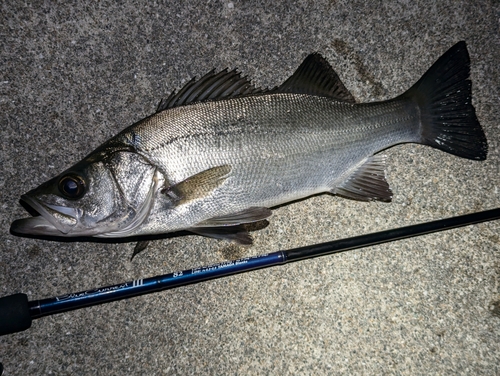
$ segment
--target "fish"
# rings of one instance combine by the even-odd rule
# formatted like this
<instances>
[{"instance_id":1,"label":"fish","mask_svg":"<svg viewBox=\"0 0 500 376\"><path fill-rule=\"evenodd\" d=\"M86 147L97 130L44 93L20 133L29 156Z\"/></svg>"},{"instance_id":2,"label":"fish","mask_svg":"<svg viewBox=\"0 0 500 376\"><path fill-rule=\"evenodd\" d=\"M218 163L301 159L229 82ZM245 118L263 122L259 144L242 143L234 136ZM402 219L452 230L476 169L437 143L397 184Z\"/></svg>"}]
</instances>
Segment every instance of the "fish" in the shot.
<instances>
[{"instance_id":1,"label":"fish","mask_svg":"<svg viewBox=\"0 0 500 376\"><path fill-rule=\"evenodd\" d=\"M199 79L194 78L181 89L162 99L155 113L121 131L67 170L21 196L21 203L35 215L15 220L10 227L14 235L29 236L123 238L165 234L181 231L242 244L251 244L252 239L247 230L248 224L269 219L274 207L321 193L328 193L362 201L391 201L393 194L386 178L386 160L380 152L398 144L415 143L427 145L459 157L480 161L486 159L488 150L487 139L473 108L470 76L470 59L466 44L462 40L445 52L409 90L391 100L357 103L328 62L318 52L308 55L292 76L280 85L269 89L257 88L236 70L211 71Z\"/></svg>"}]
</instances>

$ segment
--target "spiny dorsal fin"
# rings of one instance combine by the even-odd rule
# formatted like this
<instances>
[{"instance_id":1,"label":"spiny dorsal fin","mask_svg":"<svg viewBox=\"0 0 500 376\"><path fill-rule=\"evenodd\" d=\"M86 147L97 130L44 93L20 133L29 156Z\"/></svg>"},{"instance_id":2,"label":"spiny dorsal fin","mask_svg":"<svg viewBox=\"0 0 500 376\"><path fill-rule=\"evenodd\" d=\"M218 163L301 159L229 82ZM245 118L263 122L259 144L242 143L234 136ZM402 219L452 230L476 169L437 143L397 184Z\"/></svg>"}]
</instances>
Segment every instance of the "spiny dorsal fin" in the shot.
<instances>
[{"instance_id":1,"label":"spiny dorsal fin","mask_svg":"<svg viewBox=\"0 0 500 376\"><path fill-rule=\"evenodd\" d=\"M329 97L342 102L355 103L355 100L351 93L347 90L336 73L328 62L318 53L313 53L306 57L305 59L292 76L285 81L282 85L277 88L276 92L286 93L305 94Z\"/></svg>"},{"instance_id":2,"label":"spiny dorsal fin","mask_svg":"<svg viewBox=\"0 0 500 376\"><path fill-rule=\"evenodd\" d=\"M385 156L376 155L368 158L353 171L341 185L332 190L332 193L357 200L366 201L378 200L388 202L392 200L392 192L386 180L385 173Z\"/></svg>"},{"instance_id":3,"label":"spiny dorsal fin","mask_svg":"<svg viewBox=\"0 0 500 376\"><path fill-rule=\"evenodd\" d=\"M235 69L229 72L227 68L216 74L214 69L198 80L194 77L177 93L173 91L168 98L162 99L157 109L157 113L167 109L205 100L213 100L226 98L232 98L244 95L263 93L267 91L253 86L246 76L242 77L240 73Z\"/></svg>"}]
</instances>

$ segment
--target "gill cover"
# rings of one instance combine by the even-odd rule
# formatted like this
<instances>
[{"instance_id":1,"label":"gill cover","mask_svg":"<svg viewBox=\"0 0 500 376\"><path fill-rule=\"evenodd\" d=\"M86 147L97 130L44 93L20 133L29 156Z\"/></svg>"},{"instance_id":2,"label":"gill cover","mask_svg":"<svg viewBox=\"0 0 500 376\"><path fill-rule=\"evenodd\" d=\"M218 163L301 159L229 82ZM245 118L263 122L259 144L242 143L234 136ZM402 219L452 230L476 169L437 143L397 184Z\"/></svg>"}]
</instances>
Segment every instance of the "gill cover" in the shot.
<instances>
[{"instance_id":1,"label":"gill cover","mask_svg":"<svg viewBox=\"0 0 500 376\"><path fill-rule=\"evenodd\" d=\"M151 165L136 153L125 151L116 151L109 153L102 151L86 158L61 174L22 196L21 200L40 215L15 221L10 228L16 234L59 236L68 237L87 236L123 237L142 224L150 213L158 186L159 174L155 166Z\"/></svg>"}]
</instances>

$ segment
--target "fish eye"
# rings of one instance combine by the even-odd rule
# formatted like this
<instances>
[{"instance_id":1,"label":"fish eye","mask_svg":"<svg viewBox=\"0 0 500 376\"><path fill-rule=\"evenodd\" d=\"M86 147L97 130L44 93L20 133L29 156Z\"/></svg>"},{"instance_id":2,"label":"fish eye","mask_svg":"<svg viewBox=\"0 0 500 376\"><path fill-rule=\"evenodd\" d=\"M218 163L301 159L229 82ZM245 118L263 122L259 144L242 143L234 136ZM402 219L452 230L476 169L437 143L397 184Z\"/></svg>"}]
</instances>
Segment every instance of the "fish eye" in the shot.
<instances>
[{"instance_id":1,"label":"fish eye","mask_svg":"<svg viewBox=\"0 0 500 376\"><path fill-rule=\"evenodd\" d=\"M72 175L66 175L60 179L58 184L59 190L66 198L72 199L76 199L80 198L84 195L86 191L85 182L81 177Z\"/></svg>"}]
</instances>

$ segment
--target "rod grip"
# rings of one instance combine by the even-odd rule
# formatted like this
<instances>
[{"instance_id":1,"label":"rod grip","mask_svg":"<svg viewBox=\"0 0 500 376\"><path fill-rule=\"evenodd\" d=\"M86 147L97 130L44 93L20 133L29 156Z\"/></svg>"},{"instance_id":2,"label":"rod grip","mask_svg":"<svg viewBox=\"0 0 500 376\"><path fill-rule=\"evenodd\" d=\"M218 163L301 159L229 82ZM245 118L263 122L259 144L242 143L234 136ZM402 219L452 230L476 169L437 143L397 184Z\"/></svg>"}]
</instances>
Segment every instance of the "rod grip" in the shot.
<instances>
[{"instance_id":1,"label":"rod grip","mask_svg":"<svg viewBox=\"0 0 500 376\"><path fill-rule=\"evenodd\" d=\"M10 334L26 330L26 329L30 328L32 321L28 302L28 298L26 294L18 293L12 295L0 298L0 335Z\"/></svg>"}]
</instances>

